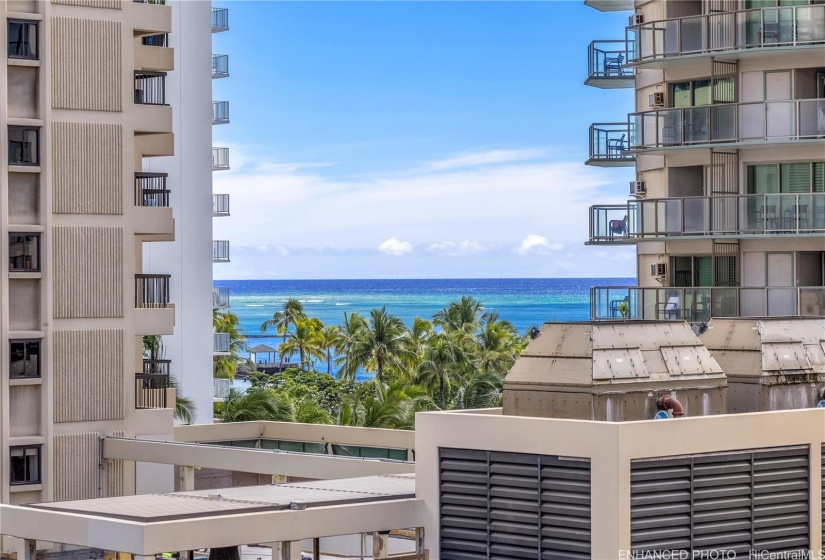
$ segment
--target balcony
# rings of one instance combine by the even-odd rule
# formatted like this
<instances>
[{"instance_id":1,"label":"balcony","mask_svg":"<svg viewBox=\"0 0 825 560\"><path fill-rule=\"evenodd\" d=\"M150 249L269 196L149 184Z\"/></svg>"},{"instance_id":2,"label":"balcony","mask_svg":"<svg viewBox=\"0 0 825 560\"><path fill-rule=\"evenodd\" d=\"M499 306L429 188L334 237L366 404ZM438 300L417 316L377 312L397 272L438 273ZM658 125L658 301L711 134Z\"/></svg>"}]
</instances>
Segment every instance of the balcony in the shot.
<instances>
[{"instance_id":1,"label":"balcony","mask_svg":"<svg viewBox=\"0 0 825 560\"><path fill-rule=\"evenodd\" d=\"M135 175L135 206L142 207L170 207L169 198L170 191L167 187L167 173L157 173L137 172Z\"/></svg>"},{"instance_id":2,"label":"balcony","mask_svg":"<svg viewBox=\"0 0 825 560\"><path fill-rule=\"evenodd\" d=\"M232 384L230 379L223 379L213 378L213 398L216 400L222 400L229 396Z\"/></svg>"},{"instance_id":3,"label":"balcony","mask_svg":"<svg viewBox=\"0 0 825 560\"><path fill-rule=\"evenodd\" d=\"M626 123L597 123L590 126L589 137L589 158L584 164L601 167L630 167L635 165L635 155L629 151L630 126Z\"/></svg>"},{"instance_id":4,"label":"balcony","mask_svg":"<svg viewBox=\"0 0 825 560\"><path fill-rule=\"evenodd\" d=\"M212 104L213 111L212 116L212 125L228 124L230 122L229 115L229 105L228 101L213 101Z\"/></svg>"},{"instance_id":5,"label":"balcony","mask_svg":"<svg viewBox=\"0 0 825 560\"><path fill-rule=\"evenodd\" d=\"M213 309L226 309L230 307L229 298L230 292L228 287L219 287L215 286L217 287L213 287Z\"/></svg>"},{"instance_id":6,"label":"balcony","mask_svg":"<svg viewBox=\"0 0 825 560\"><path fill-rule=\"evenodd\" d=\"M169 284L171 275L165 274L135 274L135 307L140 309L149 308L164 308L169 307Z\"/></svg>"},{"instance_id":7,"label":"balcony","mask_svg":"<svg viewBox=\"0 0 825 560\"><path fill-rule=\"evenodd\" d=\"M229 204L229 194L213 194L213 217L226 217L230 215Z\"/></svg>"},{"instance_id":8,"label":"balcony","mask_svg":"<svg viewBox=\"0 0 825 560\"><path fill-rule=\"evenodd\" d=\"M664 241L687 238L740 237L789 235L807 237L822 236L825 232L825 193L810 193L800 194L786 193L753 195L721 195L710 197L667 198L630 201L625 205L595 205L590 208L590 238L587 244L605 244L634 242L644 240Z\"/></svg>"},{"instance_id":9,"label":"balcony","mask_svg":"<svg viewBox=\"0 0 825 560\"><path fill-rule=\"evenodd\" d=\"M616 41L601 40L591 42L588 48L588 76L584 83L587 85L604 89L623 88L631 88L635 86L634 70L627 65L629 53L635 47L626 41Z\"/></svg>"},{"instance_id":10,"label":"balcony","mask_svg":"<svg viewBox=\"0 0 825 560\"><path fill-rule=\"evenodd\" d=\"M229 240L213 240L213 263L217 263L230 262L229 251Z\"/></svg>"},{"instance_id":11,"label":"balcony","mask_svg":"<svg viewBox=\"0 0 825 560\"><path fill-rule=\"evenodd\" d=\"M228 55L212 54L212 78L216 79L229 77L228 62Z\"/></svg>"},{"instance_id":12,"label":"balcony","mask_svg":"<svg viewBox=\"0 0 825 560\"><path fill-rule=\"evenodd\" d=\"M757 144L767 142L789 142L809 139L814 141L825 135L825 102L825 98L742 103L731 103L694 107L661 109L629 114L630 150L646 150L679 147L742 144Z\"/></svg>"},{"instance_id":13,"label":"balcony","mask_svg":"<svg viewBox=\"0 0 825 560\"><path fill-rule=\"evenodd\" d=\"M814 316L825 317L825 286L805 287L765 287L751 288L729 287L689 287L683 288L591 287L591 320L622 320L621 304L626 302L627 320L685 320L691 322L707 322L713 317Z\"/></svg>"},{"instance_id":14,"label":"balcony","mask_svg":"<svg viewBox=\"0 0 825 560\"><path fill-rule=\"evenodd\" d=\"M212 33L224 32L229 30L228 15L228 8L218 8L212 7L212 16L211 25Z\"/></svg>"},{"instance_id":15,"label":"balcony","mask_svg":"<svg viewBox=\"0 0 825 560\"><path fill-rule=\"evenodd\" d=\"M213 333L213 355L226 355L230 354L230 337L228 333Z\"/></svg>"},{"instance_id":16,"label":"balcony","mask_svg":"<svg viewBox=\"0 0 825 560\"><path fill-rule=\"evenodd\" d=\"M159 105L163 106L167 105L165 93L166 95L165 81L167 74L164 72L135 72L134 77L135 82L134 89L134 103L141 105Z\"/></svg>"},{"instance_id":17,"label":"balcony","mask_svg":"<svg viewBox=\"0 0 825 560\"><path fill-rule=\"evenodd\" d=\"M166 0L133 0L134 3L148 4L155 5L164 5L166 4Z\"/></svg>"},{"instance_id":18,"label":"balcony","mask_svg":"<svg viewBox=\"0 0 825 560\"><path fill-rule=\"evenodd\" d=\"M229 148L221 147L212 147L212 171L226 170L230 169L229 162Z\"/></svg>"},{"instance_id":19,"label":"balcony","mask_svg":"<svg viewBox=\"0 0 825 560\"><path fill-rule=\"evenodd\" d=\"M682 57L693 57L741 50L742 57L758 56L762 48L822 48L816 44L825 41L825 5L806 5L768 8L706 14L644 23L627 28L628 42L634 45L630 52L630 63L652 67L666 67L669 62Z\"/></svg>"},{"instance_id":20,"label":"balcony","mask_svg":"<svg viewBox=\"0 0 825 560\"><path fill-rule=\"evenodd\" d=\"M634 10L634 0L584 0L584 4L587 6L603 12L628 11Z\"/></svg>"},{"instance_id":21,"label":"balcony","mask_svg":"<svg viewBox=\"0 0 825 560\"><path fill-rule=\"evenodd\" d=\"M135 409L162 409L167 408L168 401L167 396L167 390L171 388L170 377L170 370L171 360L157 360L143 359L143 372L135 374Z\"/></svg>"}]
</instances>

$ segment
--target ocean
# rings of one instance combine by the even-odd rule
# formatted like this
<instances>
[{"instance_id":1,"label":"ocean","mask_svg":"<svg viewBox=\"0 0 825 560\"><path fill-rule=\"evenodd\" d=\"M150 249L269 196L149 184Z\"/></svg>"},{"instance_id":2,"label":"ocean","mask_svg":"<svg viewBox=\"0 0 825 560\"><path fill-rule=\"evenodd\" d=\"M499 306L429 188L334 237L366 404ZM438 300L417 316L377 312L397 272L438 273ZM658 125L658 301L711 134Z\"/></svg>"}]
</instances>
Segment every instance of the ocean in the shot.
<instances>
[{"instance_id":1,"label":"ocean","mask_svg":"<svg viewBox=\"0 0 825 560\"><path fill-rule=\"evenodd\" d=\"M383 307L409 325L414 317L419 316L431 320L434 314L462 296L470 296L480 301L486 311L498 312L500 318L510 321L521 334L546 321L573 321L588 320L590 315L589 290L591 286L636 285L635 278L582 278L576 279L428 279L406 280L265 280L215 281L214 286L227 286L230 290L230 311L238 316L241 330L247 336L249 345L266 344L275 348L282 340L269 333L262 335L260 329L262 323L283 307L284 302L292 298L302 301L307 315L316 317L326 324L339 325L343 322L343 314L355 312L368 316L371 309Z\"/></svg>"}]
</instances>

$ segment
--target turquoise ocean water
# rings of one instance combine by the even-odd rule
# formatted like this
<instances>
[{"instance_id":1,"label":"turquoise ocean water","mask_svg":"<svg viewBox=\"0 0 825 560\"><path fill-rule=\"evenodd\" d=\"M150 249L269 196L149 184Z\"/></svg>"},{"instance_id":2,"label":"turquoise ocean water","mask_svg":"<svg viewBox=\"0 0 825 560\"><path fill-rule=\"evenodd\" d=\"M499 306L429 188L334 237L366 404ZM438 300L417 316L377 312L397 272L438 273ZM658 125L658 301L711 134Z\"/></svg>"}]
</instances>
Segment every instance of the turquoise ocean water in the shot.
<instances>
[{"instance_id":1,"label":"turquoise ocean water","mask_svg":"<svg viewBox=\"0 0 825 560\"><path fill-rule=\"evenodd\" d=\"M214 286L227 286L230 290L230 310L239 317L240 325L251 347L262 343L276 348L280 340L272 334L260 334L261 324L281 308L287 299L294 298L302 302L307 315L317 317L326 324L341 325L344 313L358 312L366 317L373 308L387 307L388 312L400 317L408 326L416 315L431 320L433 314L466 294L482 302L485 310L499 313L500 317L509 321L522 333L547 321L571 321L588 320L590 315L589 292L591 286L620 285L635 285L635 278L585 279L447 279L403 280L268 280L216 281Z\"/></svg>"}]
</instances>

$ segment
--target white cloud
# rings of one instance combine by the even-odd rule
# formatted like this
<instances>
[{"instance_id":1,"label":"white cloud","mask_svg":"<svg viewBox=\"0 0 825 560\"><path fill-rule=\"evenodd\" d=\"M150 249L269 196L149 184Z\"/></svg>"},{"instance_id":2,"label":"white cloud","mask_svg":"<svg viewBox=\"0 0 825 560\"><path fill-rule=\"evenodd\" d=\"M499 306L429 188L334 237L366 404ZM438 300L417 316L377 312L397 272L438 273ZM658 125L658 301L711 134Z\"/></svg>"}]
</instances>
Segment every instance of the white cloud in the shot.
<instances>
[{"instance_id":1,"label":"white cloud","mask_svg":"<svg viewBox=\"0 0 825 560\"><path fill-rule=\"evenodd\" d=\"M378 251L391 256L400 256L412 252L412 244L408 242L402 241L395 237L391 237L383 242L378 246Z\"/></svg>"},{"instance_id":2,"label":"white cloud","mask_svg":"<svg viewBox=\"0 0 825 560\"><path fill-rule=\"evenodd\" d=\"M493 245L485 245L474 239L472 240L465 240L458 242L447 240L430 244L427 248L427 252L434 253L445 256L462 256L482 253L493 248Z\"/></svg>"},{"instance_id":3,"label":"white cloud","mask_svg":"<svg viewBox=\"0 0 825 560\"><path fill-rule=\"evenodd\" d=\"M547 254L553 251L558 251L563 249L564 245L560 243L550 243L547 238L536 234L530 234L522 240L520 246L514 251L518 254L524 256L531 254Z\"/></svg>"},{"instance_id":4,"label":"white cloud","mask_svg":"<svg viewBox=\"0 0 825 560\"><path fill-rule=\"evenodd\" d=\"M532 160L546 155L547 151L543 149L523 149L521 150L492 150L466 153L455 157L430 162L425 165L426 169L437 170L442 170L504 163L520 161Z\"/></svg>"}]
</instances>

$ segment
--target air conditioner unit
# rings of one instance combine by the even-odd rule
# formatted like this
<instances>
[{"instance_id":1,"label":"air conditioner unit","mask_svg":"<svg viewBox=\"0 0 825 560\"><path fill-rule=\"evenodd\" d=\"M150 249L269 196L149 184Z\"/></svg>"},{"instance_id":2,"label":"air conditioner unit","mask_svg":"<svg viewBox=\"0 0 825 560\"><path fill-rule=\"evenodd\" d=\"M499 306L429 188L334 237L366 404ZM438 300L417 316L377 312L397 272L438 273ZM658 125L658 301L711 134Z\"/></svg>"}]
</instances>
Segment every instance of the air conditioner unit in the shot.
<instances>
[{"instance_id":1,"label":"air conditioner unit","mask_svg":"<svg viewBox=\"0 0 825 560\"><path fill-rule=\"evenodd\" d=\"M641 14L635 14L630 16L629 17L629 25L632 26L636 25L640 25L644 23L644 16Z\"/></svg>"},{"instance_id":2,"label":"air conditioner unit","mask_svg":"<svg viewBox=\"0 0 825 560\"><path fill-rule=\"evenodd\" d=\"M650 273L652 277L658 277L662 278L666 276L666 263L652 263L650 266Z\"/></svg>"},{"instance_id":3,"label":"air conditioner unit","mask_svg":"<svg viewBox=\"0 0 825 560\"><path fill-rule=\"evenodd\" d=\"M649 108L655 108L664 107L665 103L665 98L663 92L656 92L649 94Z\"/></svg>"},{"instance_id":4,"label":"air conditioner unit","mask_svg":"<svg viewBox=\"0 0 825 560\"><path fill-rule=\"evenodd\" d=\"M645 181L640 181L630 181L630 195L639 198L643 198L646 194L646 186Z\"/></svg>"}]
</instances>

